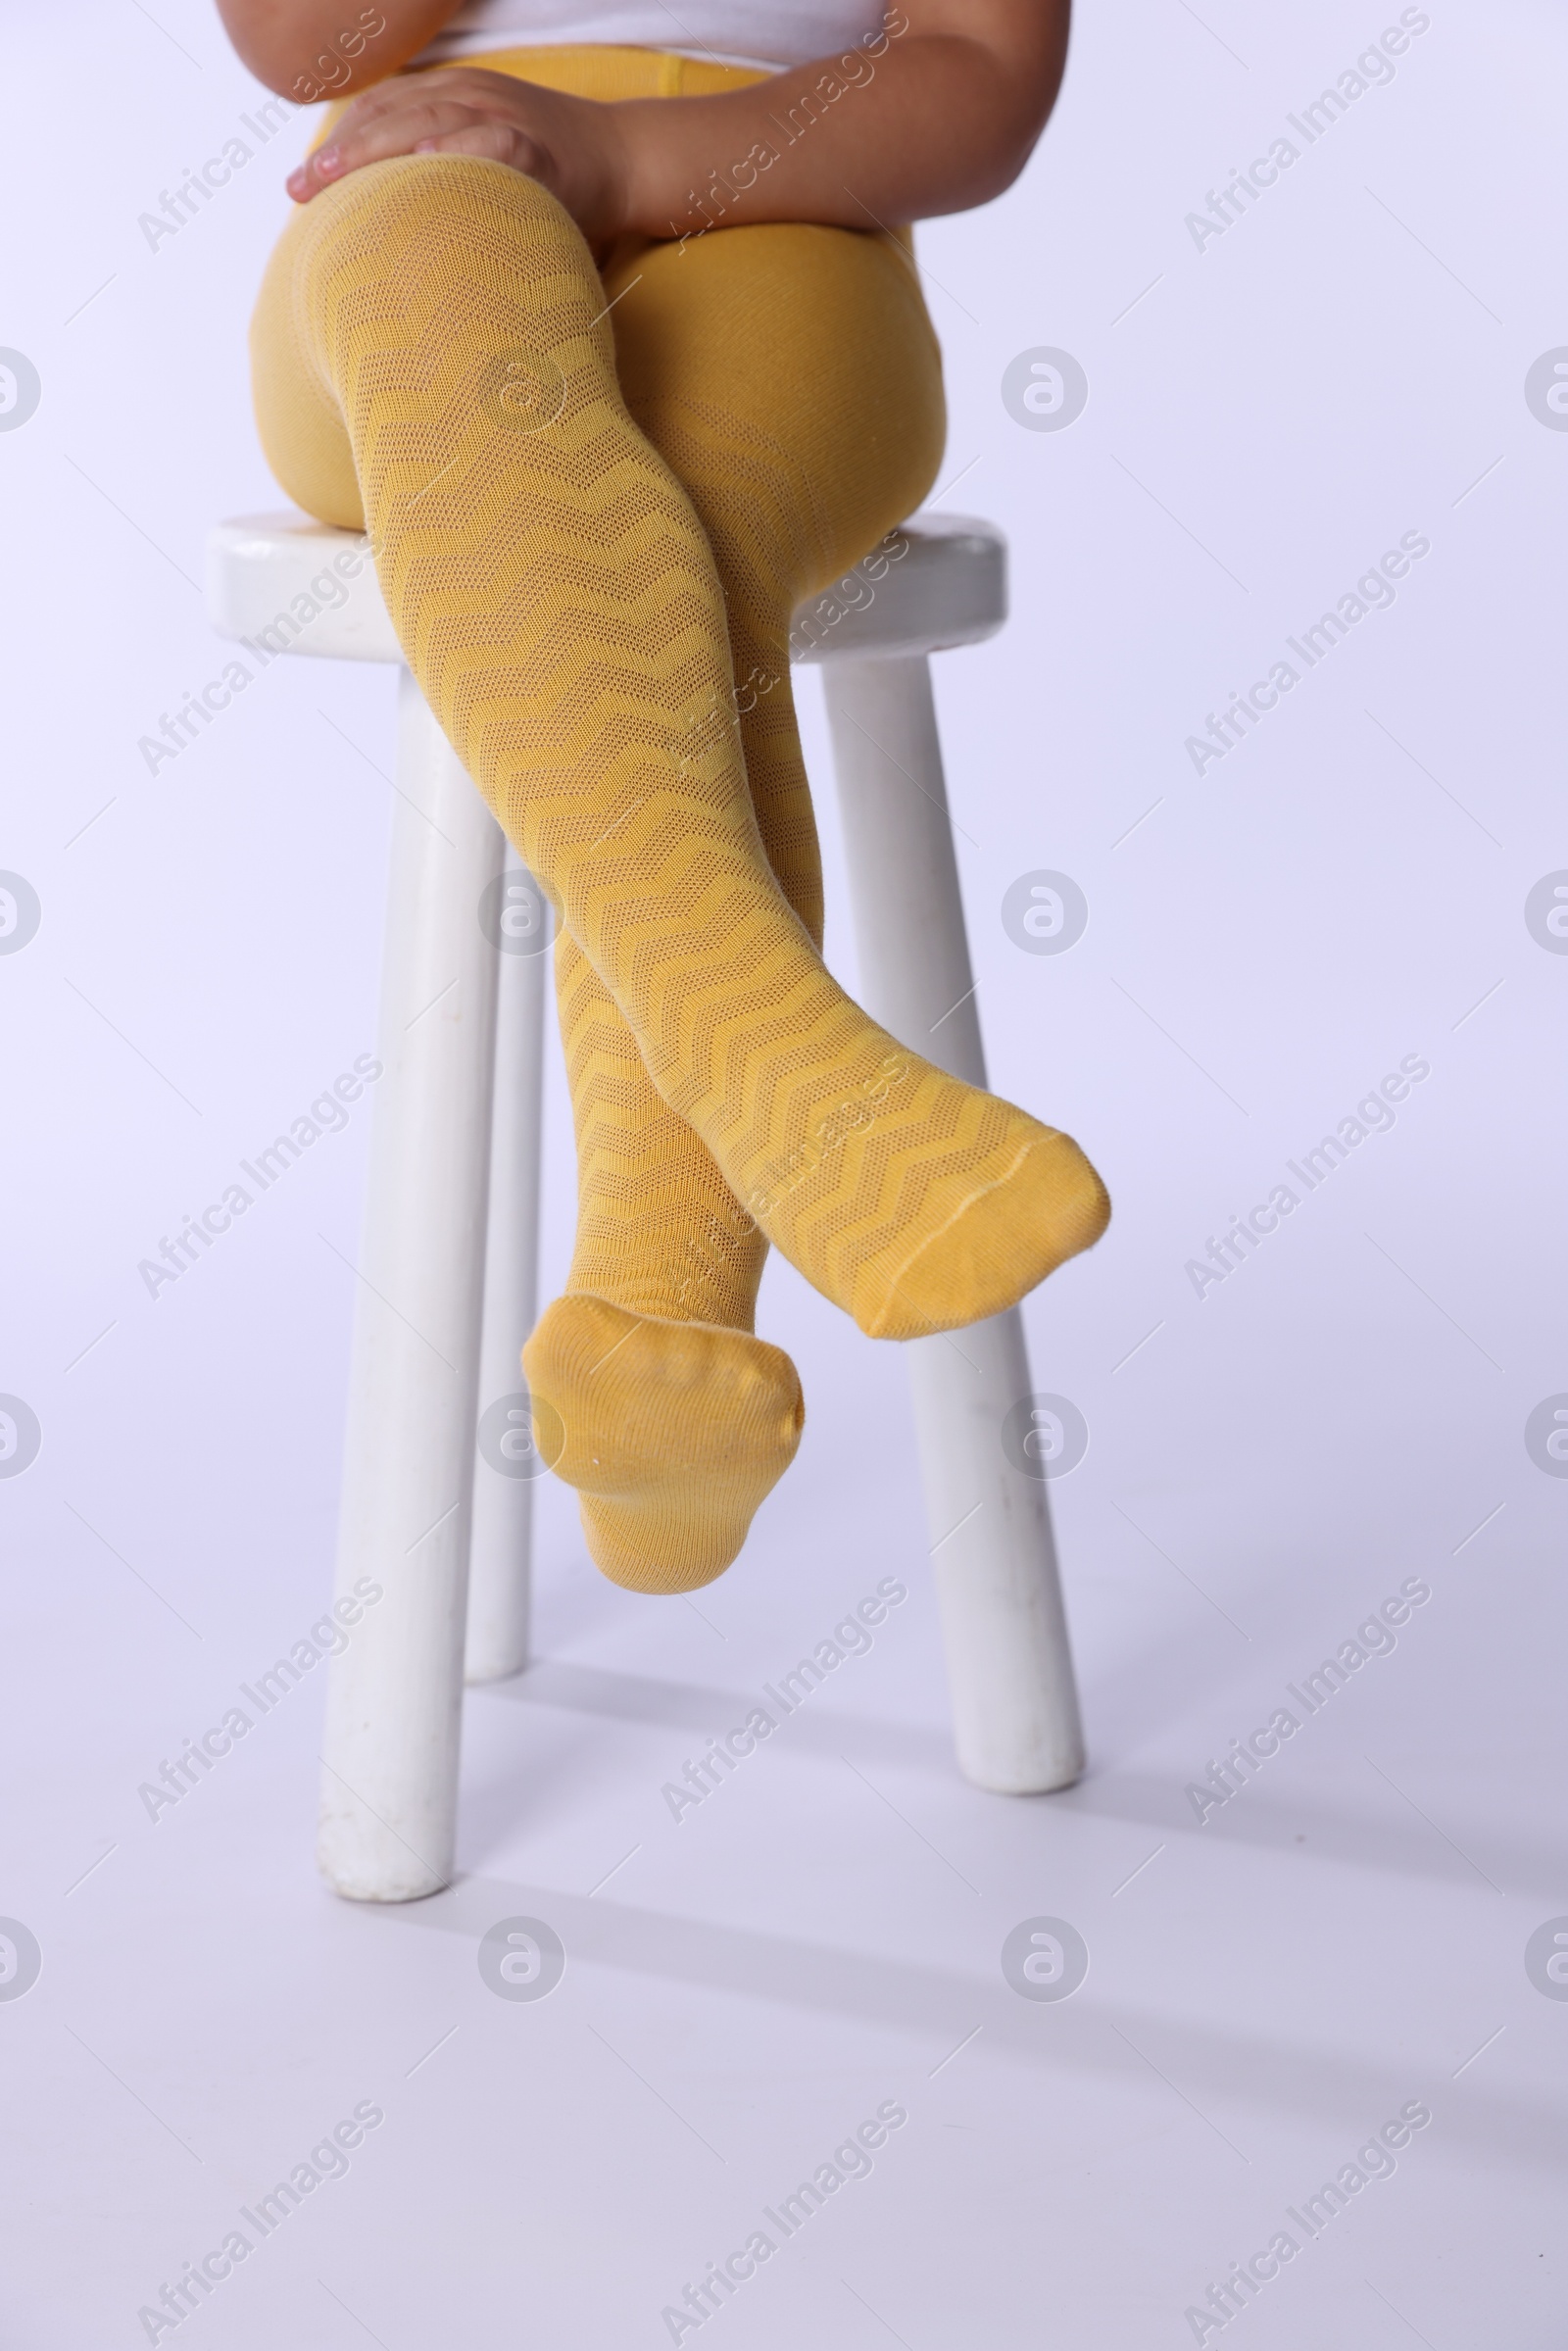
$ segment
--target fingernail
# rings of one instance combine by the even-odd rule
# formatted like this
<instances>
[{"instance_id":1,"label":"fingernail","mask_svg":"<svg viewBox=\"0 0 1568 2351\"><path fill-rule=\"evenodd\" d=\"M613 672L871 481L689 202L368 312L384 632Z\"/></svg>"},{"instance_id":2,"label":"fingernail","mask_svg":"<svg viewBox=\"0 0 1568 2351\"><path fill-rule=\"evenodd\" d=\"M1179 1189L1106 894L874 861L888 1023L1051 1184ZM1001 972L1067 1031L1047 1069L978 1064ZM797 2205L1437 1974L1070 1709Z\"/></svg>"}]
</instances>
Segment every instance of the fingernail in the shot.
<instances>
[{"instance_id":1,"label":"fingernail","mask_svg":"<svg viewBox=\"0 0 1568 2351\"><path fill-rule=\"evenodd\" d=\"M335 147L329 147L318 151L313 159L318 174L323 177L333 177L341 169L341 155Z\"/></svg>"}]
</instances>

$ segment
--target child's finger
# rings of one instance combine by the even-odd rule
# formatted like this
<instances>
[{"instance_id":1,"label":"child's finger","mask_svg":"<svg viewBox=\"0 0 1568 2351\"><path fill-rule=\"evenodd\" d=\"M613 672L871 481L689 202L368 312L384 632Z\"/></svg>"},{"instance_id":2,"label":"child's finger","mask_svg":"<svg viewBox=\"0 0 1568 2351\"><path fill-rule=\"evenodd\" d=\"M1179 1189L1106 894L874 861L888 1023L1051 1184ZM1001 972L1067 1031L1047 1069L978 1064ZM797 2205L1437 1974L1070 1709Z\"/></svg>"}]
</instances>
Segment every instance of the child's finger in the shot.
<instances>
[{"instance_id":1,"label":"child's finger","mask_svg":"<svg viewBox=\"0 0 1568 2351\"><path fill-rule=\"evenodd\" d=\"M344 175L372 162L414 152L420 143L465 127L476 120L471 109L446 101L410 94L402 105L350 126L347 117L324 145L307 158L286 182L289 193L302 202Z\"/></svg>"},{"instance_id":2,"label":"child's finger","mask_svg":"<svg viewBox=\"0 0 1568 2351\"><path fill-rule=\"evenodd\" d=\"M537 175L544 158L539 146L522 131L492 117L474 118L466 127L421 140L413 151L419 154L436 153L495 161L530 175Z\"/></svg>"}]
</instances>

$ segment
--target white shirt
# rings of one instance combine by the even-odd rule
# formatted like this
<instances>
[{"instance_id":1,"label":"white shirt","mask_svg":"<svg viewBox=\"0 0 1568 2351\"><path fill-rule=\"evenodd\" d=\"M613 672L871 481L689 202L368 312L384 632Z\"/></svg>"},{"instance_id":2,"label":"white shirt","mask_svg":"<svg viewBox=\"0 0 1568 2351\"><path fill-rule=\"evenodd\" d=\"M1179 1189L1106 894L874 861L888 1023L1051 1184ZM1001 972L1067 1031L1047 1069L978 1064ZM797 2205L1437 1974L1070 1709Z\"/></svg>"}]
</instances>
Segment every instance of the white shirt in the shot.
<instances>
[{"instance_id":1,"label":"white shirt","mask_svg":"<svg viewBox=\"0 0 1568 2351\"><path fill-rule=\"evenodd\" d=\"M881 31L882 13L875 0L677 0L673 9L657 0L466 0L413 65L424 66L461 56L516 47L587 44L640 47L738 65L779 69L836 55Z\"/></svg>"}]
</instances>

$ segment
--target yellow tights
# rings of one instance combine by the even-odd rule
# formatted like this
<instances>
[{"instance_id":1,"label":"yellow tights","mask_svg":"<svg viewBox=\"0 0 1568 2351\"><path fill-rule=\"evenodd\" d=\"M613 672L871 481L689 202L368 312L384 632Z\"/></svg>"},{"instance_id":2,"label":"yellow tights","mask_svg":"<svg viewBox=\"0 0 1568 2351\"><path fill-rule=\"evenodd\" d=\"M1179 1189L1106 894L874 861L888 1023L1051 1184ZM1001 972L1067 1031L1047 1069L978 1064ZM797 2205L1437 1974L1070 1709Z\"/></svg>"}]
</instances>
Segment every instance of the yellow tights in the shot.
<instances>
[{"instance_id":1,"label":"yellow tights","mask_svg":"<svg viewBox=\"0 0 1568 2351\"><path fill-rule=\"evenodd\" d=\"M383 592L411 667L454 746L562 916L557 988L577 1140L580 1219L569 1280L523 1351L543 1451L579 1493L588 1546L607 1575L644 1591L688 1591L723 1571L798 1443L804 1408L789 1358L752 1334L767 1241L873 1336L909 1337L1000 1311L1102 1230L1107 1208L1098 1177L1068 1138L938 1071L868 1021L821 965L821 868L790 698L787 640L793 608L865 556L931 485L944 431L937 352L908 257L895 238L799 223L718 229L681 245L623 240L599 269L566 213L533 181L493 163L433 156L396 159L352 174L295 214L270 266L252 333L259 426L276 477L306 512L369 534ZM527 72L599 97L753 77L635 51L532 52Z\"/></svg>"}]
</instances>

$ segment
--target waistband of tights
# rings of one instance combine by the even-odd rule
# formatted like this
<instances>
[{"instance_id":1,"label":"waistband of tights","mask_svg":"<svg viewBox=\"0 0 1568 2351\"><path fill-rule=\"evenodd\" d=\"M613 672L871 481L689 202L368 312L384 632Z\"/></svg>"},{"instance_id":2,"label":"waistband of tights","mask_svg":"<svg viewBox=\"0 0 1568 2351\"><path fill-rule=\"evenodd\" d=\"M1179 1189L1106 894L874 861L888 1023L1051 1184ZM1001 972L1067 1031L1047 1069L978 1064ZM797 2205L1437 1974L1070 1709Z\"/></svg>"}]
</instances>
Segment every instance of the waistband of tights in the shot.
<instances>
[{"instance_id":1,"label":"waistband of tights","mask_svg":"<svg viewBox=\"0 0 1568 2351\"><path fill-rule=\"evenodd\" d=\"M643 48L603 44L578 44L506 49L441 60L417 70L421 73L466 69L506 73L571 96L601 101L716 94L775 77L768 70L724 64ZM349 101L335 101L324 111L315 146L339 120Z\"/></svg>"},{"instance_id":2,"label":"waistband of tights","mask_svg":"<svg viewBox=\"0 0 1568 2351\"><path fill-rule=\"evenodd\" d=\"M635 98L709 95L772 78L767 71L634 47L581 44L509 49L451 60L429 70L449 70L449 65L510 73L571 95L606 101Z\"/></svg>"}]
</instances>

